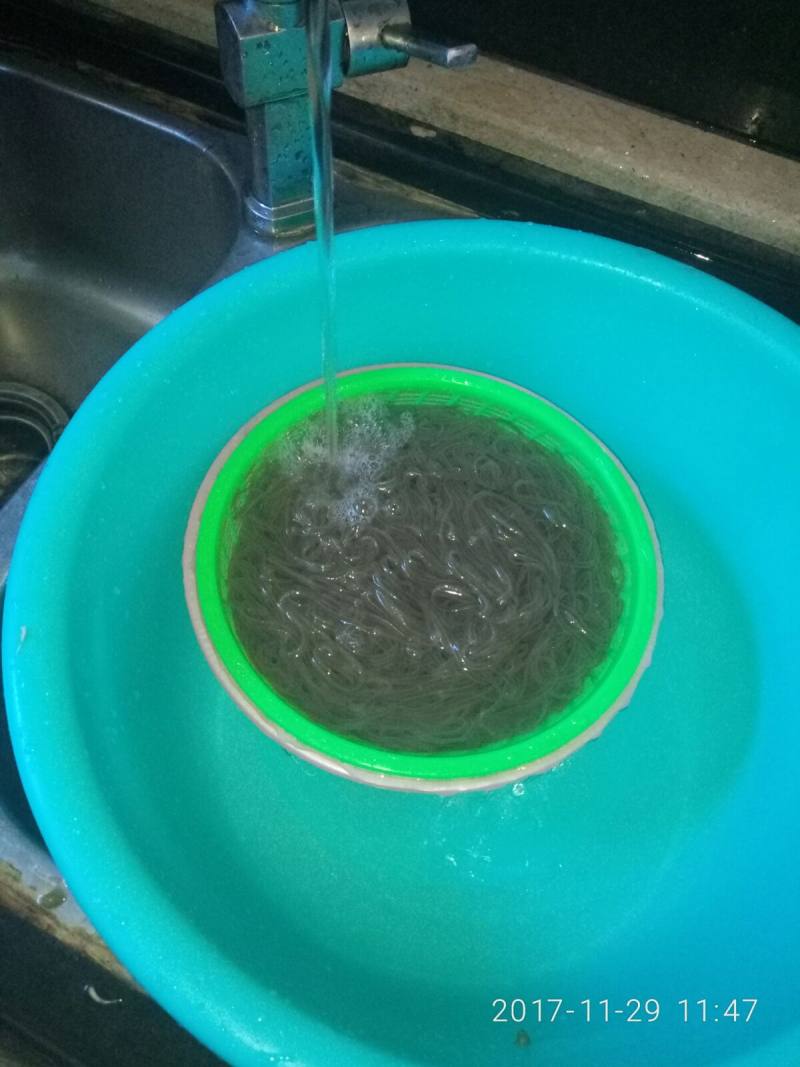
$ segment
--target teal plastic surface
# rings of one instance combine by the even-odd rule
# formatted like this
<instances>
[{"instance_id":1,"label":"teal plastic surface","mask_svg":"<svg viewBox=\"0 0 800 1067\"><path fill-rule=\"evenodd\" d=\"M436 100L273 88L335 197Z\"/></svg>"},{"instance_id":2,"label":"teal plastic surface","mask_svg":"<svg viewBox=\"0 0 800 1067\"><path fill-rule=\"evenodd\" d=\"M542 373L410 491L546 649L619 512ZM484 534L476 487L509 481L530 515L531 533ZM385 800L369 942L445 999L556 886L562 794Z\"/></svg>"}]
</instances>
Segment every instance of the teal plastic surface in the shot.
<instances>
[{"instance_id":1,"label":"teal plastic surface","mask_svg":"<svg viewBox=\"0 0 800 1067\"><path fill-rule=\"evenodd\" d=\"M409 359L451 363L507 377L549 398L594 431L627 466L653 512L665 561L665 613L653 662L634 698L599 737L555 770L514 789L450 798L389 793L350 783L300 762L264 737L234 707L210 674L193 636L183 599L180 559L185 521L198 484L223 444L257 409L318 374L313 248L291 251L210 289L171 316L132 349L90 396L59 442L30 503L13 562L6 598L3 643L4 682L14 745L31 804L56 861L91 919L134 975L188 1028L232 1064L319 1067L595 1067L727 1065L769 1067L800 1062L800 829L800 778L799 501L800 329L726 285L651 253L587 235L528 225L471 221L415 224L356 232L338 240L342 362L348 366ZM498 999L525 1001L525 1020L493 1023ZM628 1022L633 999L659 1001L657 1022ZM750 1023L722 1014L734 998L759 998ZM556 1022L536 1022L535 1000L561 998Z\"/></svg>"}]
</instances>

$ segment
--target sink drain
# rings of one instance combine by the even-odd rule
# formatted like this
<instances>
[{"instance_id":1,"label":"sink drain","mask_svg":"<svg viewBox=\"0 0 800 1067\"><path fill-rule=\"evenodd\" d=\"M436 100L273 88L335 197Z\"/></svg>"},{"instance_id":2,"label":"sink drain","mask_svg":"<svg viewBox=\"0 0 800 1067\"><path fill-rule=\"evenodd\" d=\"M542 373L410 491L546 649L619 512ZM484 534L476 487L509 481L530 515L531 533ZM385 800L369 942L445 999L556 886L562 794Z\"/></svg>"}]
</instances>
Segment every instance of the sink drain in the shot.
<instances>
[{"instance_id":1,"label":"sink drain","mask_svg":"<svg viewBox=\"0 0 800 1067\"><path fill-rule=\"evenodd\" d=\"M68 420L67 412L48 395L32 386L13 382L0 382L0 505L12 494L52 450Z\"/></svg>"}]
</instances>

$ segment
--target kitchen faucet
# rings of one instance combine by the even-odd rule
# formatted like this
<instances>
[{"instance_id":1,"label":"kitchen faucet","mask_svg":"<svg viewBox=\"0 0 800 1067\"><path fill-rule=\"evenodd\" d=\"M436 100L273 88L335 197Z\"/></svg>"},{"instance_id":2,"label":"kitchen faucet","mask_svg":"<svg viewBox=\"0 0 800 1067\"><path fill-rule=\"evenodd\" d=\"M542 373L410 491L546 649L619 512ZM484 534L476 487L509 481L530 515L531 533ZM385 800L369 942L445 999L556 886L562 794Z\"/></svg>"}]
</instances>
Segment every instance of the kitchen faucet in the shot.
<instances>
[{"instance_id":1,"label":"kitchen faucet","mask_svg":"<svg viewBox=\"0 0 800 1067\"><path fill-rule=\"evenodd\" d=\"M313 223L313 195L304 0L225 0L216 4L216 22L222 75L230 95L245 111L251 154L251 184L244 204L247 220L252 229L262 236L279 236L308 229ZM338 87L347 78L404 66L412 56L446 67L463 67L473 62L478 52L473 44L449 44L420 36L412 30L407 0L329 0L333 87Z\"/></svg>"}]
</instances>

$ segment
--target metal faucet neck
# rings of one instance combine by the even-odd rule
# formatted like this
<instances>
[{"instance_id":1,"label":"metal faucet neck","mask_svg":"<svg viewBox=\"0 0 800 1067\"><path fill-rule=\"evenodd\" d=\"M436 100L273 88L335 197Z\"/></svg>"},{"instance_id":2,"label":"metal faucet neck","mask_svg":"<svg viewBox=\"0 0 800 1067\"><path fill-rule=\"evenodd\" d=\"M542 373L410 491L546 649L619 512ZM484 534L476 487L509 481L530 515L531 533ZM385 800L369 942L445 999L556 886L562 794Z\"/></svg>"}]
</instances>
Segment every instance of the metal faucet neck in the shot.
<instances>
[{"instance_id":1,"label":"metal faucet neck","mask_svg":"<svg viewBox=\"0 0 800 1067\"><path fill-rule=\"evenodd\" d=\"M234 101L245 110L252 161L251 185L245 202L249 225L261 235L278 236L312 227L313 201L305 28L305 0L223 0L216 5L216 24L222 73L227 88ZM357 76L407 65L409 56L418 56L444 66L463 66L473 61L477 53L474 45L447 45L421 38L412 31L407 0L329 0L331 25L332 86L339 87L346 76Z\"/></svg>"}]
</instances>

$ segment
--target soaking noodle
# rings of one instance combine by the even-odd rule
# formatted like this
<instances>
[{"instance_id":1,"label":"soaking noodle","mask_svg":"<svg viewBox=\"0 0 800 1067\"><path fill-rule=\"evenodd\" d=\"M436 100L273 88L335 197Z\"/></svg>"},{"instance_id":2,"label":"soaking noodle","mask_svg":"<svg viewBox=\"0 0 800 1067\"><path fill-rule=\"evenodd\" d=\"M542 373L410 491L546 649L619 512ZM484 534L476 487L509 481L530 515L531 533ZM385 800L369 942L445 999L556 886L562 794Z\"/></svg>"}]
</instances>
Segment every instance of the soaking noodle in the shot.
<instances>
[{"instance_id":1,"label":"soaking noodle","mask_svg":"<svg viewBox=\"0 0 800 1067\"><path fill-rule=\"evenodd\" d=\"M496 419L433 403L395 404L372 399L341 402L339 414L339 453L331 468L323 416L316 416L267 452L244 485L233 510L237 533L228 565L227 598L236 633L252 664L284 699L313 720L348 737L387 749L426 753L473 749L526 733L574 699L607 652L621 615L621 567L610 522L591 490L566 459Z\"/></svg>"}]
</instances>

